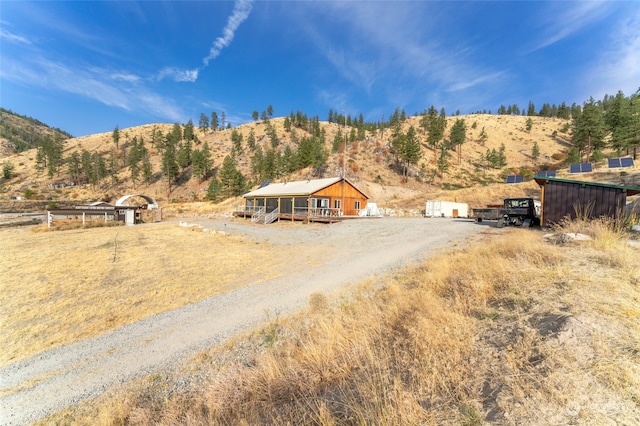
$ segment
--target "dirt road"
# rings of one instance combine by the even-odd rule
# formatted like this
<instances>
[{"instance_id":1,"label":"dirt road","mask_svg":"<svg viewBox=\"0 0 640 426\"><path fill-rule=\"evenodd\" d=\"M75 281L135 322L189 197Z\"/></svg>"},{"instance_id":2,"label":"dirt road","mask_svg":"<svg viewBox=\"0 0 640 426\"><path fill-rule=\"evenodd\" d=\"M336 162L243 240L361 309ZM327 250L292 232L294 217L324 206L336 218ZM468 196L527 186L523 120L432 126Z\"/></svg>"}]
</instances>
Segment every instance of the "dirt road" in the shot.
<instances>
[{"instance_id":1,"label":"dirt road","mask_svg":"<svg viewBox=\"0 0 640 426\"><path fill-rule=\"evenodd\" d=\"M261 226L240 220L200 219L183 219L183 221L257 241L266 241L277 246L299 246L306 251L307 264L301 273L292 273L274 280L259 282L238 290L172 311L168 311L120 328L104 335L56 348L0 369L0 425L27 424L90 397L96 396L111 386L153 371L169 367L208 347L220 344L239 332L258 325L270 315L288 313L307 305L310 295L317 292L328 293L339 290L342 286L384 273L411 262L418 261L455 242L461 242L489 228L469 220L457 219L386 218L354 220L330 225L307 225L289 226L281 224Z\"/></svg>"}]
</instances>

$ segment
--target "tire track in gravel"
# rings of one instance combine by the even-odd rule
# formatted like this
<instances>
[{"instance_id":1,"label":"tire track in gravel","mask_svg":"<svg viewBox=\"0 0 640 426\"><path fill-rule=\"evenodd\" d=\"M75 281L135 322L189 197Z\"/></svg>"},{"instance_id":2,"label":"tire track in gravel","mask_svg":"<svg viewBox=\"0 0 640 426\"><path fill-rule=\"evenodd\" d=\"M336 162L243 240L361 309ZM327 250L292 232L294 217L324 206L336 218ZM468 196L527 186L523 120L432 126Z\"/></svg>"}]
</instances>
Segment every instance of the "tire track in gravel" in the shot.
<instances>
[{"instance_id":1,"label":"tire track in gravel","mask_svg":"<svg viewBox=\"0 0 640 426\"><path fill-rule=\"evenodd\" d=\"M0 424L5 425L19 425L31 423L70 406L82 400L96 396L112 386L160 369L168 368L209 347L221 344L238 333L266 321L265 313L286 314L306 306L310 294L317 292L330 293L346 284L359 282L369 277L385 273L413 261L421 260L452 243L463 241L487 228L468 220L401 218L382 218L347 221L326 226L255 226L242 221L194 219L188 222L258 241L267 241L276 245L299 245L309 252L309 256L317 255L317 262L300 272L300 267L292 268L292 272L278 278L258 283L178 309L161 313L94 338L79 341L46 351L25 360L0 368Z\"/></svg>"}]
</instances>

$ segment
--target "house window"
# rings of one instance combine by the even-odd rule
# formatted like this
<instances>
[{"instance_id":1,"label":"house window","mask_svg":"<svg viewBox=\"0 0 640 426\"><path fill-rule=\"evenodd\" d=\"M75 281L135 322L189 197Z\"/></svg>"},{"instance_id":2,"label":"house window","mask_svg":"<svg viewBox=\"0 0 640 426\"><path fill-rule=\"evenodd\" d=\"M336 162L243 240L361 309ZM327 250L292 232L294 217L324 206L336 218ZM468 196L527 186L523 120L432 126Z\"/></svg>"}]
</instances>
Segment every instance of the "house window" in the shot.
<instances>
[{"instance_id":1,"label":"house window","mask_svg":"<svg viewBox=\"0 0 640 426\"><path fill-rule=\"evenodd\" d=\"M360 210L360 201L355 201L355 210Z\"/></svg>"},{"instance_id":2,"label":"house window","mask_svg":"<svg viewBox=\"0 0 640 426\"><path fill-rule=\"evenodd\" d=\"M335 200L334 201L334 208L336 209L340 209L341 207L341 200L337 199Z\"/></svg>"}]
</instances>

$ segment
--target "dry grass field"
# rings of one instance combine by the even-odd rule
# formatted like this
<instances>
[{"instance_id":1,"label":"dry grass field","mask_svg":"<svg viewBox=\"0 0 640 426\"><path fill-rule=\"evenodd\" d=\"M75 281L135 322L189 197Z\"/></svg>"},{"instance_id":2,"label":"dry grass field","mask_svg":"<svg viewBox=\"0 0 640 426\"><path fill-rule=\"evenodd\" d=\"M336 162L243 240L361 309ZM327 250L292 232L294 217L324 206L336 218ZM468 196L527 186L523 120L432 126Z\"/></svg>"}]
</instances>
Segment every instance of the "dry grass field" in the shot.
<instances>
[{"instance_id":1,"label":"dry grass field","mask_svg":"<svg viewBox=\"0 0 640 426\"><path fill-rule=\"evenodd\" d=\"M264 327L198 356L175 371L160 372L57 415L39 424L153 425L158 424L323 424L431 424L435 425L526 424L638 424L640 420L640 271L640 244L607 221L577 222L558 229L550 239L540 231L513 229L503 234L489 233L477 244L438 255L426 263L360 284L354 295L332 298L319 294L312 295L307 309L295 315L274 319ZM575 241L560 236L577 232L591 236L590 241Z\"/></svg>"},{"instance_id":2,"label":"dry grass field","mask_svg":"<svg viewBox=\"0 0 640 426\"><path fill-rule=\"evenodd\" d=\"M173 223L125 227L82 229L46 233L46 226L38 227L0 229L0 239L3 245L3 255L0 259L0 325L1 365L25 358L43 350L82 338L93 336L151 315L186 305L234 288L272 278L297 265L286 261L295 258L295 252L287 253L283 246L278 249L284 257L274 256L274 249L267 243L258 243L219 233L196 232Z\"/></svg>"}]
</instances>

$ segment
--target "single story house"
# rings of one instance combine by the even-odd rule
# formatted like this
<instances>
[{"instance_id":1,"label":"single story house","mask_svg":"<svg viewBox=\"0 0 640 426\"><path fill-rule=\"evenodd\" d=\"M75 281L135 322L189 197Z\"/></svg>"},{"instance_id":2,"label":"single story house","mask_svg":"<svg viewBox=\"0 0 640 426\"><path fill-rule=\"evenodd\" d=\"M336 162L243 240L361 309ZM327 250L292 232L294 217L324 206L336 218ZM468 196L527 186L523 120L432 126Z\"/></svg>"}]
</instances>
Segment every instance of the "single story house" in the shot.
<instances>
[{"instance_id":1,"label":"single story house","mask_svg":"<svg viewBox=\"0 0 640 426\"><path fill-rule=\"evenodd\" d=\"M640 194L640 187L633 187L604 183L580 181L551 177L534 176L534 180L540 185L542 192L541 201L542 205L541 218L541 226L547 226L553 223L557 223L567 217L573 220L577 217L594 218L605 216L616 218L623 214L626 203L626 197Z\"/></svg>"},{"instance_id":2,"label":"single story house","mask_svg":"<svg viewBox=\"0 0 640 426\"><path fill-rule=\"evenodd\" d=\"M366 207L369 197L346 178L336 177L320 179L275 183L269 184L243 195L245 203L242 209L238 209L237 215L246 217L250 216L266 223L278 219L305 220L330 221L349 216L357 217L362 209ZM264 214L270 216L263 219Z\"/></svg>"}]
</instances>

